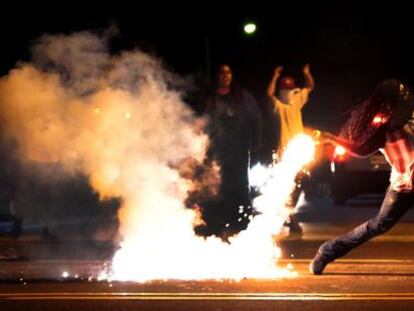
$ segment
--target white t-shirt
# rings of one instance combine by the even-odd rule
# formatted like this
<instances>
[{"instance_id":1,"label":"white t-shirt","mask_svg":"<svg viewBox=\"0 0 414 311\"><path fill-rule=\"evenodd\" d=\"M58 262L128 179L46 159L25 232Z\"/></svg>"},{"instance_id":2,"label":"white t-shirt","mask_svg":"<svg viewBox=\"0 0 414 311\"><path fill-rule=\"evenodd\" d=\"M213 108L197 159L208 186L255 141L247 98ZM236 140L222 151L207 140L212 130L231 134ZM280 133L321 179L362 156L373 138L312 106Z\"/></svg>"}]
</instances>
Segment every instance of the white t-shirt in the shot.
<instances>
[{"instance_id":1,"label":"white t-shirt","mask_svg":"<svg viewBox=\"0 0 414 311\"><path fill-rule=\"evenodd\" d=\"M281 90L280 94L280 98L273 96L272 97L274 104L274 110L278 115L280 119L280 127L279 150L283 150L287 145L288 141L297 135L303 132L303 124L302 119L301 110L308 100L309 89L305 88L301 89L298 88L290 90Z\"/></svg>"}]
</instances>

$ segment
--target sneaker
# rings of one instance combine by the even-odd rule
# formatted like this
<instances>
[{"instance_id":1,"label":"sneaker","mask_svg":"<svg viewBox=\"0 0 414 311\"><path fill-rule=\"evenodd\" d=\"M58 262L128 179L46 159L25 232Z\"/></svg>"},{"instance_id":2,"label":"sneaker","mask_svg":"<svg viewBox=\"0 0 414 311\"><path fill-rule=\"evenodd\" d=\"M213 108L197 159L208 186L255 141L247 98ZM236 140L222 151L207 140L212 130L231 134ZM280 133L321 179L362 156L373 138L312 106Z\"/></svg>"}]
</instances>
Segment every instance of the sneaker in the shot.
<instances>
[{"instance_id":1,"label":"sneaker","mask_svg":"<svg viewBox=\"0 0 414 311\"><path fill-rule=\"evenodd\" d=\"M303 230L299 223L295 221L293 221L287 224L288 229L289 227L289 232L291 233L302 234L303 232Z\"/></svg>"},{"instance_id":2,"label":"sneaker","mask_svg":"<svg viewBox=\"0 0 414 311\"><path fill-rule=\"evenodd\" d=\"M50 232L48 228L48 227L44 226L41 232L41 239L45 240L54 241L52 240L57 240L57 236Z\"/></svg>"},{"instance_id":3,"label":"sneaker","mask_svg":"<svg viewBox=\"0 0 414 311\"><path fill-rule=\"evenodd\" d=\"M320 253L316 253L318 254L314 257L309 266L309 270L311 274L318 275L322 274L325 268L329 262L320 255Z\"/></svg>"},{"instance_id":4,"label":"sneaker","mask_svg":"<svg viewBox=\"0 0 414 311\"><path fill-rule=\"evenodd\" d=\"M288 219L283 223L283 226L287 227L289 229L289 233L292 234L297 234L301 235L303 232L303 230L299 223L300 222L297 222L294 216L295 215L290 215Z\"/></svg>"},{"instance_id":5,"label":"sneaker","mask_svg":"<svg viewBox=\"0 0 414 311\"><path fill-rule=\"evenodd\" d=\"M22 222L23 222L21 218L16 217L14 220L13 225L11 230L10 235L12 238L17 239L21 236L22 232Z\"/></svg>"},{"instance_id":6,"label":"sneaker","mask_svg":"<svg viewBox=\"0 0 414 311\"><path fill-rule=\"evenodd\" d=\"M1 254L0 255L0 260L13 260L18 259L19 256L14 248L9 248Z\"/></svg>"}]
</instances>

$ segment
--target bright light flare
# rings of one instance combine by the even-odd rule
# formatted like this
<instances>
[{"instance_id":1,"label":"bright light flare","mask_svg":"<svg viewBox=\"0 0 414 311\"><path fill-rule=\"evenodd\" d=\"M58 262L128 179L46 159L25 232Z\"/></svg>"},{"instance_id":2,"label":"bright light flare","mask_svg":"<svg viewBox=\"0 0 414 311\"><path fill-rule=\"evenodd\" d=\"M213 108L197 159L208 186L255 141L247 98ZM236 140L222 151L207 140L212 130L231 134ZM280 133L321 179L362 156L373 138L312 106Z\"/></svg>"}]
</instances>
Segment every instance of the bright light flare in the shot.
<instances>
[{"instance_id":1,"label":"bright light flare","mask_svg":"<svg viewBox=\"0 0 414 311\"><path fill-rule=\"evenodd\" d=\"M381 113L379 113L375 115L372 121L372 125L375 127L378 127L388 122L388 119L386 115Z\"/></svg>"},{"instance_id":2,"label":"bright light flare","mask_svg":"<svg viewBox=\"0 0 414 311\"><path fill-rule=\"evenodd\" d=\"M158 205L164 207L157 212L157 208L150 213L139 216L147 219L146 223L140 222L140 226L136 226L135 233L127 236L121 244L121 248L115 255L113 259L112 271L106 271L101 275L100 279L109 277L114 280L146 282L150 280L181 279L191 280L210 279L226 279L259 278L270 279L284 277L292 277L297 275L292 266L281 267L276 263L281 254L281 250L275 243L274 236L279 234L288 213L285 203L293 188L296 174L314 158L315 144L310 136L300 135L289 144L282 161L271 167L255 166L250 172L251 186L257 187L260 191L261 195L254 200L254 206L261 214L253 218L245 231L240 232L237 236L229 238L230 244L224 243L219 238L211 237L205 239L194 235L192 224L196 216L194 211L184 209L179 201L172 199L166 201L158 200ZM243 214L246 208L240 206L238 211Z\"/></svg>"},{"instance_id":3,"label":"bright light flare","mask_svg":"<svg viewBox=\"0 0 414 311\"><path fill-rule=\"evenodd\" d=\"M339 145L335 147L335 156L344 156L347 152L345 148L341 146L340 147Z\"/></svg>"},{"instance_id":4,"label":"bright light flare","mask_svg":"<svg viewBox=\"0 0 414 311\"><path fill-rule=\"evenodd\" d=\"M256 30L256 24L252 23L247 23L244 27L244 32L249 35L253 34Z\"/></svg>"}]
</instances>

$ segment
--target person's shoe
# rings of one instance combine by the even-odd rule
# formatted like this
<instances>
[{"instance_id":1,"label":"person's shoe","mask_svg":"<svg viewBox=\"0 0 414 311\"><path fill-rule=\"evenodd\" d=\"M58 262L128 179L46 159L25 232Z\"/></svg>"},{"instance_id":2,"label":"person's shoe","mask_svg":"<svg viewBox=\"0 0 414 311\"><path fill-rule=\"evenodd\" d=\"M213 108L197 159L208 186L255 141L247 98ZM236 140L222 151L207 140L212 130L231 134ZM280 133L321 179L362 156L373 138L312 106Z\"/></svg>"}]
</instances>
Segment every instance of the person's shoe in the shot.
<instances>
[{"instance_id":1,"label":"person's shoe","mask_svg":"<svg viewBox=\"0 0 414 311\"><path fill-rule=\"evenodd\" d=\"M319 252L318 252L316 256L314 257L309 266L309 270L311 274L317 275L321 275L329 262L329 261L325 259L321 256Z\"/></svg>"},{"instance_id":2,"label":"person's shoe","mask_svg":"<svg viewBox=\"0 0 414 311\"><path fill-rule=\"evenodd\" d=\"M0 260L14 260L19 258L19 257L15 249L13 248L9 248L1 254L0 255Z\"/></svg>"},{"instance_id":3,"label":"person's shoe","mask_svg":"<svg viewBox=\"0 0 414 311\"><path fill-rule=\"evenodd\" d=\"M291 222L287 224L287 226L289 229L289 231L290 233L301 234L303 233L303 230L299 223L295 221L291 221Z\"/></svg>"},{"instance_id":4,"label":"person's shoe","mask_svg":"<svg viewBox=\"0 0 414 311\"><path fill-rule=\"evenodd\" d=\"M44 226L46 227L43 227L41 234L41 239L45 240L54 241L52 240L57 240L57 236L53 234L49 231L48 227Z\"/></svg>"},{"instance_id":5,"label":"person's shoe","mask_svg":"<svg viewBox=\"0 0 414 311\"><path fill-rule=\"evenodd\" d=\"M289 234L292 235L301 235L303 234L303 230L299 223L298 223L293 215L290 215L288 219L285 221L283 225L289 229Z\"/></svg>"},{"instance_id":6,"label":"person's shoe","mask_svg":"<svg viewBox=\"0 0 414 311\"><path fill-rule=\"evenodd\" d=\"M22 219L17 217L14 220L13 225L11 230L10 235L12 238L17 239L21 236L22 232Z\"/></svg>"}]
</instances>

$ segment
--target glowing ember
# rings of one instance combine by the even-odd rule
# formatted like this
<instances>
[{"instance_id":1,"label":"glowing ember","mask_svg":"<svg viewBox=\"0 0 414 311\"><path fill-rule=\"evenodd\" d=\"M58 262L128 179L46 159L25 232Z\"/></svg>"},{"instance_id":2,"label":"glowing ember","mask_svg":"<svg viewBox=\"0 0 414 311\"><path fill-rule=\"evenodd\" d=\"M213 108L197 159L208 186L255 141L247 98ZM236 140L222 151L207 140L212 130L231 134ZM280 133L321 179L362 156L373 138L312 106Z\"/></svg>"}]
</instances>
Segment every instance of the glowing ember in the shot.
<instances>
[{"instance_id":1,"label":"glowing ember","mask_svg":"<svg viewBox=\"0 0 414 311\"><path fill-rule=\"evenodd\" d=\"M277 267L277 260L281 255L281 251L274 242L273 236L279 233L288 212L284 205L294 186L294 180L297 173L302 167L313 159L314 153L314 143L310 137L301 134L290 143L281 162L272 167L255 166L250 173L252 185L259 188L262 195L255 199L254 206L261 214L252 219L247 229L237 236L230 239L230 245L216 238L203 239L194 235L192 227L192 220L195 216L192 211L183 209L179 201L159 202L164 206L163 210L164 218L156 213L141 215L146 221L136 225L136 234L126 235L121 247L113 259L112 279L123 280L145 281L155 279L214 279L271 278L295 276L292 265L285 268ZM146 223L150 224L142 228ZM244 208L240 207L241 213Z\"/></svg>"},{"instance_id":2,"label":"glowing ember","mask_svg":"<svg viewBox=\"0 0 414 311\"><path fill-rule=\"evenodd\" d=\"M387 116L383 114L379 113L376 115L375 115L373 119L371 124L375 127L377 127L386 123L388 120Z\"/></svg>"},{"instance_id":3,"label":"glowing ember","mask_svg":"<svg viewBox=\"0 0 414 311\"><path fill-rule=\"evenodd\" d=\"M343 147L338 145L338 146L335 147L335 155L340 156L344 156L346 153L346 149Z\"/></svg>"}]
</instances>

